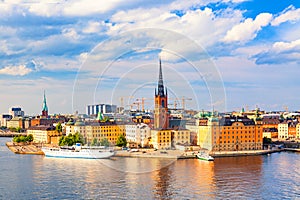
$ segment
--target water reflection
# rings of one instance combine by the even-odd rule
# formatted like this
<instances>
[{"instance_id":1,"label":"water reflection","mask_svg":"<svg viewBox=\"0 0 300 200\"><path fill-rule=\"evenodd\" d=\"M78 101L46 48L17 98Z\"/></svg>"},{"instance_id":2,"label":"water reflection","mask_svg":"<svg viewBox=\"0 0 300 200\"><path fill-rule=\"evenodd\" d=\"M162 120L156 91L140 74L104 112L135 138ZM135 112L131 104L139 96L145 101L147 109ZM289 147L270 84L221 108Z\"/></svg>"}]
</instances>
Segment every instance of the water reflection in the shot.
<instances>
[{"instance_id":1,"label":"water reflection","mask_svg":"<svg viewBox=\"0 0 300 200\"><path fill-rule=\"evenodd\" d=\"M13 154L7 149L3 148L0 152L1 163L0 168L0 199L273 199L297 199L300 195L299 183L300 177L300 153L275 153L268 156L258 156L223 158L219 158L212 162L201 161L196 159L171 161L158 159L124 158L119 158L115 160L107 160L103 163L96 160L47 158L42 156ZM5 146L4 140L1 141L0 146Z\"/></svg>"}]
</instances>

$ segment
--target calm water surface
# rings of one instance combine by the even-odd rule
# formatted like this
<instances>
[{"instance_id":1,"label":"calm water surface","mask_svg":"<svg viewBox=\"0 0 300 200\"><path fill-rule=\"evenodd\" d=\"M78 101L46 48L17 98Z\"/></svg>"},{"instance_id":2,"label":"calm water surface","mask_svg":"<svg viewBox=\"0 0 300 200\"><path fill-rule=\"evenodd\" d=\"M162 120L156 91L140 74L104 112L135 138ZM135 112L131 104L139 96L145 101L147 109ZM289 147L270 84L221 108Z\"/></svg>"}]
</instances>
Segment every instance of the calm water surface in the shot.
<instances>
[{"instance_id":1,"label":"calm water surface","mask_svg":"<svg viewBox=\"0 0 300 200\"><path fill-rule=\"evenodd\" d=\"M0 138L0 199L267 199L300 199L300 153L277 153L267 156L257 156L225 158L219 158L212 162L201 161L196 159L190 160L177 160L179 161L155 159L117 158L106 160L62 159L51 158L35 155L16 155L8 150L4 143L11 138Z\"/></svg>"}]
</instances>

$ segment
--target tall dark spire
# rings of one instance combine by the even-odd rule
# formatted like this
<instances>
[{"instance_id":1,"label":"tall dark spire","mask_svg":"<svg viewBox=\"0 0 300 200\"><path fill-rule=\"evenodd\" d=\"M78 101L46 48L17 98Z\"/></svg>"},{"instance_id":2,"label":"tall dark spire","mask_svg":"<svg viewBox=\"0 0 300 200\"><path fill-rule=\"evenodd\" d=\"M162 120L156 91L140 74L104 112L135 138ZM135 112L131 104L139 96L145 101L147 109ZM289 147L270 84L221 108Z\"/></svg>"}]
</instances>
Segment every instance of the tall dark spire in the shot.
<instances>
[{"instance_id":1,"label":"tall dark spire","mask_svg":"<svg viewBox=\"0 0 300 200\"><path fill-rule=\"evenodd\" d=\"M159 58L159 73L158 88L158 94L156 95L163 96L161 97L165 96L164 89L163 79L162 70L161 62L161 58Z\"/></svg>"},{"instance_id":2,"label":"tall dark spire","mask_svg":"<svg viewBox=\"0 0 300 200\"><path fill-rule=\"evenodd\" d=\"M46 102L46 97L45 92L44 90L44 94L43 107L43 111L48 111L47 103Z\"/></svg>"}]
</instances>

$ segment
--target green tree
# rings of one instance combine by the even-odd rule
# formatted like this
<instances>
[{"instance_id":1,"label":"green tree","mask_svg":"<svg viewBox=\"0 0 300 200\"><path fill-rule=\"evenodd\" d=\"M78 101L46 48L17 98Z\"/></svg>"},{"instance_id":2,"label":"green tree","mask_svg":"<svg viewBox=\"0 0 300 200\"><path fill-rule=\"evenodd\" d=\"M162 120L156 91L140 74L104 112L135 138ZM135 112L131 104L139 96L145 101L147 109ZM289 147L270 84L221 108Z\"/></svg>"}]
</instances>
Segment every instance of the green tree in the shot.
<instances>
[{"instance_id":1,"label":"green tree","mask_svg":"<svg viewBox=\"0 0 300 200\"><path fill-rule=\"evenodd\" d=\"M124 135L120 134L118 138L117 137L116 146L120 147L124 147L128 144L127 143L126 139Z\"/></svg>"},{"instance_id":2,"label":"green tree","mask_svg":"<svg viewBox=\"0 0 300 200\"><path fill-rule=\"evenodd\" d=\"M91 144L91 146L97 146L98 145L98 141L97 138L93 138L93 140Z\"/></svg>"},{"instance_id":3,"label":"green tree","mask_svg":"<svg viewBox=\"0 0 300 200\"><path fill-rule=\"evenodd\" d=\"M272 139L270 138L264 137L263 139L263 143L264 145L269 144L273 143L272 142Z\"/></svg>"},{"instance_id":4,"label":"green tree","mask_svg":"<svg viewBox=\"0 0 300 200\"><path fill-rule=\"evenodd\" d=\"M34 139L32 134L29 134L26 138L26 139L28 142L32 142L33 140Z\"/></svg>"},{"instance_id":5,"label":"green tree","mask_svg":"<svg viewBox=\"0 0 300 200\"><path fill-rule=\"evenodd\" d=\"M84 143L83 137L80 133L76 132L76 133L72 135L72 134L67 135L69 136L64 136L60 137L59 141L59 145L62 146L66 145L68 146L72 146L76 144L77 143L85 144Z\"/></svg>"},{"instance_id":6,"label":"green tree","mask_svg":"<svg viewBox=\"0 0 300 200\"><path fill-rule=\"evenodd\" d=\"M103 138L102 140L101 138L100 145L103 146L107 147L111 144L110 143L107 138Z\"/></svg>"},{"instance_id":7,"label":"green tree","mask_svg":"<svg viewBox=\"0 0 300 200\"><path fill-rule=\"evenodd\" d=\"M62 126L60 122L58 122L58 124L56 126L56 131L59 133L63 132L62 131Z\"/></svg>"},{"instance_id":8,"label":"green tree","mask_svg":"<svg viewBox=\"0 0 300 200\"><path fill-rule=\"evenodd\" d=\"M16 130L16 132L20 133L22 131L21 127L17 127Z\"/></svg>"}]
</instances>

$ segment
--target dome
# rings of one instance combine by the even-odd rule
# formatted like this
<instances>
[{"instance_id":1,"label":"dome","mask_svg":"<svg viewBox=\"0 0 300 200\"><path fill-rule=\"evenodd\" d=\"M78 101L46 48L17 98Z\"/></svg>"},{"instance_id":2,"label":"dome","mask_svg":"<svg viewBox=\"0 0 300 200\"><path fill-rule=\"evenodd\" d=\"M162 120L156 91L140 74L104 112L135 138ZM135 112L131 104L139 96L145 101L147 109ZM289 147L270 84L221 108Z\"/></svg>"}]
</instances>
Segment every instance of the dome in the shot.
<instances>
[{"instance_id":1,"label":"dome","mask_svg":"<svg viewBox=\"0 0 300 200\"><path fill-rule=\"evenodd\" d=\"M77 122L73 125L78 126L84 126L86 124L82 121L75 121Z\"/></svg>"}]
</instances>

